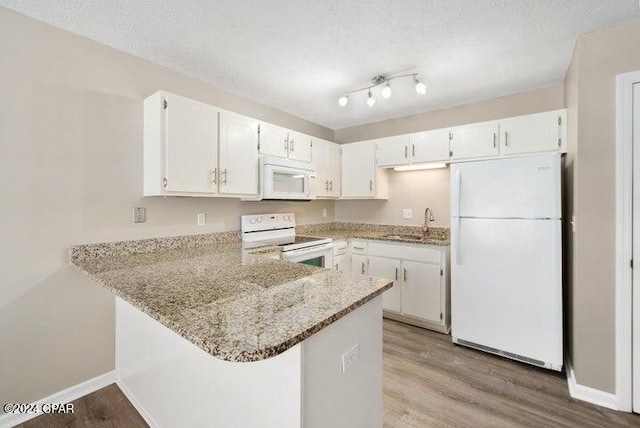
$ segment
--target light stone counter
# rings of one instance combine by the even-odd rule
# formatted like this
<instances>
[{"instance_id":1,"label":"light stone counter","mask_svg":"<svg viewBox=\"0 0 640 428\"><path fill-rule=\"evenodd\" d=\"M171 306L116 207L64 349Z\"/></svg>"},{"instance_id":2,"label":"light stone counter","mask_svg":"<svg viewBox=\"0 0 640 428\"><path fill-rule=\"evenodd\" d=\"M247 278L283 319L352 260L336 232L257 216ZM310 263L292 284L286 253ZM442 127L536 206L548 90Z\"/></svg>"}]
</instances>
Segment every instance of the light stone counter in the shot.
<instances>
[{"instance_id":1,"label":"light stone counter","mask_svg":"<svg viewBox=\"0 0 640 428\"><path fill-rule=\"evenodd\" d=\"M337 272L274 259L279 250L275 248L244 250L235 233L217 234L77 246L71 249L71 262L95 280L132 305L210 354L224 360L239 362L257 361L280 354L336 321L392 287L392 281L360 275L347 275Z\"/></svg>"},{"instance_id":2,"label":"light stone counter","mask_svg":"<svg viewBox=\"0 0 640 428\"><path fill-rule=\"evenodd\" d=\"M428 233L424 235L421 227L417 226L380 225L360 223L345 223L337 222L335 223L325 223L299 226L297 229L297 234L319 236L331 238L335 240L342 239L362 239L421 244L425 245L450 246L450 232L448 228L436 227L430 227Z\"/></svg>"}]
</instances>

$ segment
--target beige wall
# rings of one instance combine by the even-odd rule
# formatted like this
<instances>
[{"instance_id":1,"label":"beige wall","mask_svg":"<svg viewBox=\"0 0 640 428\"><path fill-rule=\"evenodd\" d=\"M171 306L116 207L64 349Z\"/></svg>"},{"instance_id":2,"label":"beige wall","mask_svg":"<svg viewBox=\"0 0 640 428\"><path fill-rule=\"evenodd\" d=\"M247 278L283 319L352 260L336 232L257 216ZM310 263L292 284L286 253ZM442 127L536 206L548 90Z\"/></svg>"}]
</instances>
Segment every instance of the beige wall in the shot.
<instances>
[{"instance_id":1,"label":"beige wall","mask_svg":"<svg viewBox=\"0 0 640 428\"><path fill-rule=\"evenodd\" d=\"M333 131L225 92L202 82L41 23L0 7L0 93L4 94L0 108L0 237L0 402L25 402L38 399L113 369L114 365L114 298L68 265L68 246L79 243L239 229L239 214L273 211L295 211L301 224L333 220L334 202L318 201L308 203L242 202L233 199L187 198L142 198L142 99L158 89L164 89L324 138L333 139ZM147 207L147 224L131 224L131 209L134 205ZM207 227L195 227L198 212L207 213ZM328 218L322 218L322 208L327 208Z\"/></svg>"},{"instance_id":2,"label":"beige wall","mask_svg":"<svg viewBox=\"0 0 640 428\"><path fill-rule=\"evenodd\" d=\"M335 142L344 143L421 131L509 117L564 108L564 90L562 85L481 101L473 103L375 123L335 130Z\"/></svg>"},{"instance_id":3,"label":"beige wall","mask_svg":"<svg viewBox=\"0 0 640 428\"><path fill-rule=\"evenodd\" d=\"M335 201L335 216L337 221L360 222L379 224L412 225L422 225L424 220L424 211L429 206L433 212L434 221L429 223L432 226L449 227L450 221L450 195L449 168L431 170L399 172L389 170L389 200L351 200ZM405 207L413 210L413 219L402 219L402 211Z\"/></svg>"},{"instance_id":4,"label":"beige wall","mask_svg":"<svg viewBox=\"0 0 640 428\"><path fill-rule=\"evenodd\" d=\"M608 392L615 392L615 314L614 307L615 285L615 171L616 101L615 78L618 73L640 70L640 56L637 51L640 38L640 20L618 27L585 35L578 40L569 74L569 84L577 86L577 94L570 104L575 111L577 107L576 146L573 176L575 182L573 208L577 222L573 252L574 278L572 290L572 321L571 357L578 383Z\"/></svg>"}]
</instances>

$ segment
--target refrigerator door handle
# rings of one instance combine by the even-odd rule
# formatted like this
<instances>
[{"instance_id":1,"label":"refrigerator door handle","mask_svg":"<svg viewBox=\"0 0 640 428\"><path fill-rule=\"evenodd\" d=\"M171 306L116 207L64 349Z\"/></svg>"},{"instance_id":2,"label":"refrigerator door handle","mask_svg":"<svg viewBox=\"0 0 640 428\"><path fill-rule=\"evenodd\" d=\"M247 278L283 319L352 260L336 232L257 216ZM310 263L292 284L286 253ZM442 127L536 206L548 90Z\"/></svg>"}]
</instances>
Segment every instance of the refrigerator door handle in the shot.
<instances>
[{"instance_id":1,"label":"refrigerator door handle","mask_svg":"<svg viewBox=\"0 0 640 428\"><path fill-rule=\"evenodd\" d=\"M456 265L461 265L461 241L460 237L461 231L461 220L459 217L455 219L457 223L456 230L456 240L455 247Z\"/></svg>"},{"instance_id":2,"label":"refrigerator door handle","mask_svg":"<svg viewBox=\"0 0 640 428\"><path fill-rule=\"evenodd\" d=\"M454 216L459 217L460 215L461 190L461 172L458 168L455 173L455 185L456 199Z\"/></svg>"}]
</instances>

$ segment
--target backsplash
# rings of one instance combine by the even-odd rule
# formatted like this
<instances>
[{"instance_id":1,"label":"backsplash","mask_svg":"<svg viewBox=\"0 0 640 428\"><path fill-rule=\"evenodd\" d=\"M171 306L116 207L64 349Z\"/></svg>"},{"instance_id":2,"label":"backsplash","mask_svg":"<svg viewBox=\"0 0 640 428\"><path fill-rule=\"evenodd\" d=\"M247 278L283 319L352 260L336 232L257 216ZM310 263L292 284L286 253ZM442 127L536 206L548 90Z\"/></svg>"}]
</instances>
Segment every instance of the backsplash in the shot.
<instances>
[{"instance_id":1,"label":"backsplash","mask_svg":"<svg viewBox=\"0 0 640 428\"><path fill-rule=\"evenodd\" d=\"M353 231L382 232L392 234L423 234L422 226L386 225L349 222L330 222L328 223L323 223L304 225L300 225L296 227L297 234L307 234L320 233L324 230L348 230ZM450 235L450 229L442 227L429 227L427 237L437 239L449 239Z\"/></svg>"}]
</instances>

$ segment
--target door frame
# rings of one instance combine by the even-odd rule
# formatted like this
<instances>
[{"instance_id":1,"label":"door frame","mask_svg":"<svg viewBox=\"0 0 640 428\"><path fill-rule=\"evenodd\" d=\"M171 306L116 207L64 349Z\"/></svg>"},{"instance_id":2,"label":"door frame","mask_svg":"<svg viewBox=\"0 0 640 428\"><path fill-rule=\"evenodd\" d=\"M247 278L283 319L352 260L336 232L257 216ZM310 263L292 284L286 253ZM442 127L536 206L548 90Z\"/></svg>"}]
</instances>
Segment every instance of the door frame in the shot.
<instances>
[{"instance_id":1,"label":"door frame","mask_svg":"<svg viewBox=\"0 0 640 428\"><path fill-rule=\"evenodd\" d=\"M632 288L632 271L631 266L633 242L632 238L633 168L633 85L640 82L640 71L616 75L616 88L617 92L616 107L616 253L615 260L616 270L615 275L615 355L616 393L618 400L618 409L625 411L632 412L633 373L632 344L633 327L632 322L633 307Z\"/></svg>"}]
</instances>

